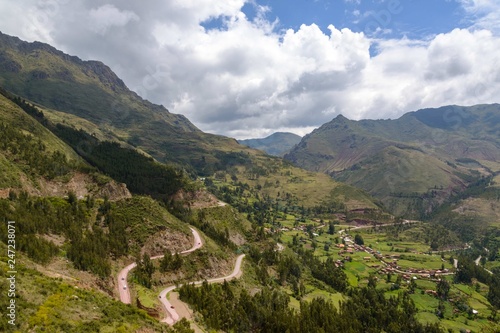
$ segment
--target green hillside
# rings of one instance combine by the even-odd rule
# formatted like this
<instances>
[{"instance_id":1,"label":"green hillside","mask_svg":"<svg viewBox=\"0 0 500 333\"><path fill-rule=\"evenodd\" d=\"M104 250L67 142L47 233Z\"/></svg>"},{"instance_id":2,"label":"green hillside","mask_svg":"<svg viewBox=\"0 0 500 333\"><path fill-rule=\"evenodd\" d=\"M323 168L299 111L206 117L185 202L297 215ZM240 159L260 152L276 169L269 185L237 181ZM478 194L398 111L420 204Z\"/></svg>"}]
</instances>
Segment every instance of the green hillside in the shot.
<instances>
[{"instance_id":1,"label":"green hillside","mask_svg":"<svg viewBox=\"0 0 500 333\"><path fill-rule=\"evenodd\" d=\"M80 197L91 195L102 197L107 196L112 199L124 198L131 195L125 186L100 173L89 165L69 146L36 120L25 112L21 107L3 95L8 93L2 90L0 96L0 135L2 143L0 147L0 197L5 197L9 195L9 191L19 192L26 191L31 195L65 196L71 191Z\"/></svg>"},{"instance_id":2,"label":"green hillside","mask_svg":"<svg viewBox=\"0 0 500 333\"><path fill-rule=\"evenodd\" d=\"M498 120L499 105L480 105L466 108L454 106L425 110L409 113L396 120L373 120L351 121L341 115L308 135L284 158L306 169L327 173L337 179L361 188L380 199L393 213L416 217L430 212L433 208L464 189L475 180L499 171L497 163L500 159L500 124Z\"/></svg>"},{"instance_id":3,"label":"green hillside","mask_svg":"<svg viewBox=\"0 0 500 333\"><path fill-rule=\"evenodd\" d=\"M18 266L17 282L18 294L16 298L16 309L17 313L16 326L10 325L5 320L0 321L0 331L5 332L134 332L142 329L157 332L174 332L162 325L142 311L136 308L130 307L111 299L102 293L79 287L71 280L55 279L46 276L33 269L33 263L23 257L18 258L24 263ZM0 285L3 290L8 290L6 260L0 260L1 272L1 280ZM3 308L7 308L10 300L5 292L0 295L0 302ZM7 250L5 245L1 244L0 248L5 254Z\"/></svg>"},{"instance_id":4,"label":"green hillside","mask_svg":"<svg viewBox=\"0 0 500 333\"><path fill-rule=\"evenodd\" d=\"M129 90L121 80L105 65L97 61L83 61L76 57L67 55L46 44L40 43L27 43L17 38L0 33L0 85L15 94L40 105L45 109L60 111L52 118L80 128L87 126L85 130L103 134L107 140L117 140L134 146L146 152L161 162L176 163L197 173L208 175L216 170L226 168L230 154L241 151L242 147L233 139L204 133L199 130L182 115L173 114L160 105L156 105L140 98L137 94ZM61 115L61 112L71 115L67 117Z\"/></svg>"}]
</instances>

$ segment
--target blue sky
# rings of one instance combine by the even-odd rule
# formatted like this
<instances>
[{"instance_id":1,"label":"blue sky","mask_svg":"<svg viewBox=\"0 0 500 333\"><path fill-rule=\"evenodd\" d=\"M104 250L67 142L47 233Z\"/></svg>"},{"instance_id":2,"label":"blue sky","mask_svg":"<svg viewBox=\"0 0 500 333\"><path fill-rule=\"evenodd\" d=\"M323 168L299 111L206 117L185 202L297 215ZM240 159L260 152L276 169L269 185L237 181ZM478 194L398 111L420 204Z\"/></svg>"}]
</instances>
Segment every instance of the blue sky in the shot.
<instances>
[{"instance_id":1,"label":"blue sky","mask_svg":"<svg viewBox=\"0 0 500 333\"><path fill-rule=\"evenodd\" d=\"M452 104L465 105L500 102L500 0L333 0L329 1L283 0L152 0L145 2L129 0L25 0L0 2L0 31L30 41L46 42L67 53L88 60L100 60L112 68L129 87L144 98L166 106L171 112L184 114L201 130L239 138L263 137L277 131L288 131L304 135L340 114L352 119L379 119L396 118L409 111Z\"/></svg>"},{"instance_id":2,"label":"blue sky","mask_svg":"<svg viewBox=\"0 0 500 333\"><path fill-rule=\"evenodd\" d=\"M278 29L291 29L298 30L302 24L309 25L315 23L322 31L327 32L327 27L331 24L340 29L347 28L356 32L361 32L373 36L382 36L386 38L397 38L405 36L409 38L424 38L441 33L445 33L457 28L463 28L470 25L470 18L459 1L451 0L347 0L328 1L320 0L315 1L301 0L288 1L284 0L261 0L255 3L248 3L241 9L251 20L256 14L256 5L265 6L270 10L265 15L270 21L279 20ZM385 29L385 33L377 33L376 28Z\"/></svg>"}]
</instances>

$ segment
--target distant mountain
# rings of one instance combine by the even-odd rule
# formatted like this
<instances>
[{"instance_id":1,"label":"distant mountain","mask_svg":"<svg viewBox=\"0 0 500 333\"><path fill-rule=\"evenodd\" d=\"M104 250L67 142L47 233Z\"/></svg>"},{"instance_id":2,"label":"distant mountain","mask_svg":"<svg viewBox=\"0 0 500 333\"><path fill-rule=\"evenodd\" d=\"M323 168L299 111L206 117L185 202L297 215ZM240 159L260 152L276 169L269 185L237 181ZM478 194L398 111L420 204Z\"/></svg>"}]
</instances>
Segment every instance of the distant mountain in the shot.
<instances>
[{"instance_id":1,"label":"distant mountain","mask_svg":"<svg viewBox=\"0 0 500 333\"><path fill-rule=\"evenodd\" d=\"M300 142L301 137L295 134L286 132L276 132L265 138L258 139L254 139L238 140L239 143L247 146L253 148L257 149L262 150L271 155L282 156Z\"/></svg>"},{"instance_id":2,"label":"distant mountain","mask_svg":"<svg viewBox=\"0 0 500 333\"><path fill-rule=\"evenodd\" d=\"M339 180L361 188L383 201L393 213L416 216L427 213L451 196L459 193L482 176L487 176L500 171L500 104L467 107L451 106L408 113L395 120L372 120L352 121L340 115L303 138L301 142L285 155L285 159L309 170L324 172Z\"/></svg>"}]
</instances>

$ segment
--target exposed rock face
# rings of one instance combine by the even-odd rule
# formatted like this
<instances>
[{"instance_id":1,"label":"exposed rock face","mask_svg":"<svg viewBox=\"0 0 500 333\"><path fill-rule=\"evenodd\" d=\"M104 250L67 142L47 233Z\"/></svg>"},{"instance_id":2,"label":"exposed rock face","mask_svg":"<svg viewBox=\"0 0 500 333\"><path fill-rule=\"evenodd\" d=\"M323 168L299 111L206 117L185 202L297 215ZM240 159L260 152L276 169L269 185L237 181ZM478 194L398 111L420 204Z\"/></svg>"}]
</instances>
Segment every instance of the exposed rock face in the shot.
<instances>
[{"instance_id":1,"label":"exposed rock face","mask_svg":"<svg viewBox=\"0 0 500 333\"><path fill-rule=\"evenodd\" d=\"M148 238L141 250L141 254L147 253L151 257L159 255L163 255L166 251L175 252L179 252L179 253L192 247L193 240L191 235L187 235L180 232L168 229L156 233Z\"/></svg>"},{"instance_id":2,"label":"exposed rock face","mask_svg":"<svg viewBox=\"0 0 500 333\"><path fill-rule=\"evenodd\" d=\"M117 200L132 197L125 184L116 183L115 181L111 181L103 185L99 186L90 175L79 173L77 173L66 183L59 181L53 181L39 180L41 192L40 195L47 196L65 196L69 192L73 192L80 199L90 194L99 197L103 197L107 196L110 200Z\"/></svg>"},{"instance_id":3,"label":"exposed rock face","mask_svg":"<svg viewBox=\"0 0 500 333\"><path fill-rule=\"evenodd\" d=\"M173 197L174 201L183 202L185 206L188 206L192 208L202 208L222 206L223 204L212 194L204 190L200 190L193 192L187 192L183 190L177 192Z\"/></svg>"},{"instance_id":4,"label":"exposed rock face","mask_svg":"<svg viewBox=\"0 0 500 333\"><path fill-rule=\"evenodd\" d=\"M111 201L126 199L124 198L129 198L132 196L131 194L124 183L118 183L114 181L112 181L102 186L99 191L97 191L96 195L100 197L108 197Z\"/></svg>"},{"instance_id":5,"label":"exposed rock face","mask_svg":"<svg viewBox=\"0 0 500 333\"><path fill-rule=\"evenodd\" d=\"M101 62L97 61L87 61L83 63L87 72L91 72L95 74L99 79L102 83L109 87L114 91L118 91L121 90L125 91L127 88L122 80L107 66Z\"/></svg>"},{"instance_id":6,"label":"exposed rock face","mask_svg":"<svg viewBox=\"0 0 500 333\"><path fill-rule=\"evenodd\" d=\"M4 52L0 52L0 69L2 69L8 72L14 73L18 73L23 68L20 64L13 60L8 57Z\"/></svg>"},{"instance_id":7,"label":"exposed rock face","mask_svg":"<svg viewBox=\"0 0 500 333\"><path fill-rule=\"evenodd\" d=\"M10 190L12 189L8 188L3 188L5 189L0 189L0 198L8 198Z\"/></svg>"},{"instance_id":8,"label":"exposed rock face","mask_svg":"<svg viewBox=\"0 0 500 333\"><path fill-rule=\"evenodd\" d=\"M102 186L96 183L91 175L80 173L75 173L69 181L65 182L60 180L56 181L53 180L39 179L35 185L23 175L21 176L22 188L17 188L13 189L9 188L0 189L0 198L7 198L11 190L15 192L25 191L34 196L51 196L62 197L66 196L69 192L73 192L80 199L90 195L101 198L107 197L113 201L128 198L132 196L125 184L116 182L112 180Z\"/></svg>"}]
</instances>

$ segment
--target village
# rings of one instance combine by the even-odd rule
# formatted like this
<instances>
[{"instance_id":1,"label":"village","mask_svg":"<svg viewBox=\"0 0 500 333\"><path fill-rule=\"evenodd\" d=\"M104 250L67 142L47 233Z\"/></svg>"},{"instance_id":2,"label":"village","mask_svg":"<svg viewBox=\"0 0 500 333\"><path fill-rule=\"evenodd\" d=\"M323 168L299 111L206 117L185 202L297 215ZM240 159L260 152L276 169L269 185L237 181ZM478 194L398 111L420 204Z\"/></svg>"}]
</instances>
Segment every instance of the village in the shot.
<instances>
[{"instance_id":1,"label":"village","mask_svg":"<svg viewBox=\"0 0 500 333\"><path fill-rule=\"evenodd\" d=\"M404 269L397 265L401 255L399 254L389 254L383 255L380 251L376 251L367 246L357 244L347 235L343 237L343 243L337 244L338 252L338 256L344 256L342 260L337 260L336 265L340 266L345 261L350 261L353 259L348 254L354 254L354 252L366 252L372 256L364 256L363 259L366 263L376 260L382 264L378 264L370 265L370 267L376 269L379 274L401 274L403 279L409 281L412 277L416 280L417 276L433 279L440 275L450 275L454 273L445 267L441 270L421 269L408 268Z\"/></svg>"},{"instance_id":2,"label":"village","mask_svg":"<svg viewBox=\"0 0 500 333\"><path fill-rule=\"evenodd\" d=\"M454 269L445 268L443 264L440 269L401 267L397 263L401 259L401 254L395 253L390 253L384 254L377 250L363 244L357 244L349 233L355 230L372 228L376 226L367 225L358 226L340 230L336 233L339 235L339 241L336 245L338 258L335 262L335 267L343 267L346 262L352 262L354 253L364 252L368 255L362 257L363 263L368 267L372 268L376 273L381 275L392 274L397 274L401 275L402 279L408 282L412 279L423 278L438 281L440 276L453 275ZM319 238L326 224L322 223L312 229L305 224L300 224L293 227L282 227L275 231L282 232L290 232L297 231L305 234L310 238ZM307 238L301 238L301 243L307 243ZM416 221L404 221L405 225ZM424 255L422 252L414 252L415 254ZM379 227L388 226L389 224L384 225L375 225ZM271 229L266 229L267 232L272 232ZM456 269L456 261L454 265Z\"/></svg>"}]
</instances>

